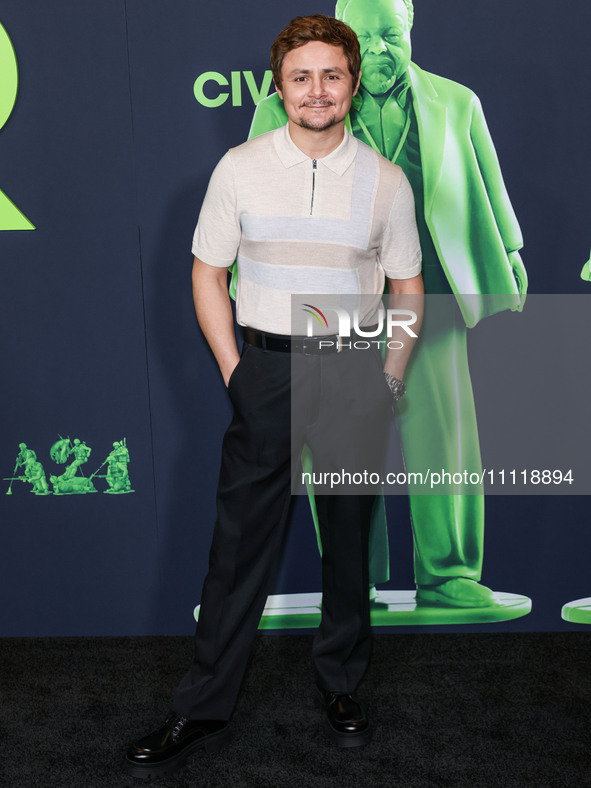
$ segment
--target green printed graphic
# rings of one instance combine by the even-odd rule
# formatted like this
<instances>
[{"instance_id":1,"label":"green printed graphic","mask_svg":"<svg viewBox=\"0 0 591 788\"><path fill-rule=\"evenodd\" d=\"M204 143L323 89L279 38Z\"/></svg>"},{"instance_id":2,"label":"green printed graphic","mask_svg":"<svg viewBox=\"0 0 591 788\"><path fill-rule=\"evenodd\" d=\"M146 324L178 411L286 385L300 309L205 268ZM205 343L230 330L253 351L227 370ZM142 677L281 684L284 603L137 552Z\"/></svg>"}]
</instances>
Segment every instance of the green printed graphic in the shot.
<instances>
[{"instance_id":1,"label":"green printed graphic","mask_svg":"<svg viewBox=\"0 0 591 788\"><path fill-rule=\"evenodd\" d=\"M80 466L88 461L92 450L87 444L76 437L72 443L69 438L61 438L50 448L50 455L56 464L65 464L72 458L62 475L51 474L50 479L55 495L68 494L83 494L97 491L92 482L92 477L86 478Z\"/></svg>"},{"instance_id":2,"label":"green printed graphic","mask_svg":"<svg viewBox=\"0 0 591 788\"><path fill-rule=\"evenodd\" d=\"M532 603L528 597L496 591L489 606L481 608L467 607L429 607L419 604L414 591L380 591L371 605L371 626L459 625L457 624L488 623L513 620L524 616L531 612ZM269 596L258 627L260 630L289 629L315 629L320 625L322 596L320 592ZM579 600L587 603L587 620L583 623L591 623L591 599ZM200 605L194 609L195 621L199 618Z\"/></svg>"},{"instance_id":3,"label":"green printed graphic","mask_svg":"<svg viewBox=\"0 0 591 788\"><path fill-rule=\"evenodd\" d=\"M425 467L481 469L478 429L467 354L467 329L500 309L522 309L528 280L519 252L522 245L521 232L506 191L499 163L478 97L467 87L422 70L412 60L411 33L414 15L412 0L338 0L334 15L352 27L359 37L362 55L360 88L353 101L349 118L352 134L404 169L415 197L417 223L423 254L423 277L426 293L455 295L454 308L426 313L421 334L406 372L407 395L398 410L405 464L409 472ZM409 497L413 530L416 601L421 608L474 609L477 620L489 620L483 610L502 606L492 590L481 584L484 538L484 495L422 495L411 489ZM381 500L374 508L370 538L370 581L374 584L388 581L388 542L384 504ZM287 114L276 92L258 103L250 131L251 138L287 123ZM233 266L231 291L234 295L238 272ZM505 299L490 299L487 294L507 294ZM522 604L519 615L528 612Z\"/></svg>"},{"instance_id":4,"label":"green printed graphic","mask_svg":"<svg viewBox=\"0 0 591 788\"><path fill-rule=\"evenodd\" d=\"M5 124L12 112L15 103L18 90L18 70L16 56L12 43L4 27L0 24L0 131ZM4 193L0 190L0 230L34 230L34 226L11 201Z\"/></svg>"},{"instance_id":5,"label":"green printed graphic","mask_svg":"<svg viewBox=\"0 0 591 788\"><path fill-rule=\"evenodd\" d=\"M252 71L247 71L243 72L245 81L248 87L254 103L257 104L263 98L267 96L272 83L272 72L268 69L264 75L263 81L259 92L257 88Z\"/></svg>"},{"instance_id":6,"label":"green printed graphic","mask_svg":"<svg viewBox=\"0 0 591 788\"><path fill-rule=\"evenodd\" d=\"M54 495L94 493L98 491L94 484L93 479L105 479L108 488L102 491L108 494L123 494L132 492L128 469L130 457L125 438L112 444L113 448L102 463L90 476L86 476L82 467L89 459L93 449L76 437L72 442L69 437L61 437L49 448L49 455L54 464L67 466L62 474L52 473L49 478ZM10 482L6 495L13 495L13 483L17 481L32 484L31 492L37 495L51 495L43 467L37 459L36 453L24 443L20 443L12 476L3 479ZM106 465L106 473L98 473ZM18 474L19 468L23 468L24 473Z\"/></svg>"},{"instance_id":7,"label":"green printed graphic","mask_svg":"<svg viewBox=\"0 0 591 788\"><path fill-rule=\"evenodd\" d=\"M571 601L563 606L561 613L562 618L566 621L577 624L591 624L591 597Z\"/></svg>"},{"instance_id":8,"label":"green printed graphic","mask_svg":"<svg viewBox=\"0 0 591 788\"><path fill-rule=\"evenodd\" d=\"M202 105L209 108L217 108L226 102L231 94L232 100L232 106L242 106L242 77L246 85L254 105L267 96L272 83L272 71L266 70L259 89L252 71L231 71L230 80L220 72L210 71L200 74L195 81L193 90L196 100ZM229 90L219 89L229 87ZM206 84L208 95L206 95Z\"/></svg>"},{"instance_id":9,"label":"green printed graphic","mask_svg":"<svg viewBox=\"0 0 591 788\"><path fill-rule=\"evenodd\" d=\"M20 481L31 484L30 492L39 495L45 495L50 494L44 470L42 465L37 459L35 451L27 447L26 443L19 443L19 453L16 460L12 477L5 477L5 481L11 481L7 491L6 495L12 495L12 487L14 481ZM19 468L23 468L24 473L20 475L16 475Z\"/></svg>"},{"instance_id":10,"label":"green printed graphic","mask_svg":"<svg viewBox=\"0 0 591 788\"><path fill-rule=\"evenodd\" d=\"M69 450L68 455L74 455L74 459L68 467L63 475L65 479L71 479L76 473L82 464L84 464L88 459L92 450L83 442L82 442L78 438L74 439L73 445Z\"/></svg>"},{"instance_id":11,"label":"green printed graphic","mask_svg":"<svg viewBox=\"0 0 591 788\"><path fill-rule=\"evenodd\" d=\"M586 281L591 281L591 257L585 264L581 272L581 278Z\"/></svg>"},{"instance_id":12,"label":"green printed graphic","mask_svg":"<svg viewBox=\"0 0 591 788\"><path fill-rule=\"evenodd\" d=\"M128 471L128 466L130 459L129 452L126 445L125 439L122 441L117 441L113 443L113 449L109 454L105 462L108 463L108 468L105 478L110 488L105 493L118 494L132 492Z\"/></svg>"}]
</instances>

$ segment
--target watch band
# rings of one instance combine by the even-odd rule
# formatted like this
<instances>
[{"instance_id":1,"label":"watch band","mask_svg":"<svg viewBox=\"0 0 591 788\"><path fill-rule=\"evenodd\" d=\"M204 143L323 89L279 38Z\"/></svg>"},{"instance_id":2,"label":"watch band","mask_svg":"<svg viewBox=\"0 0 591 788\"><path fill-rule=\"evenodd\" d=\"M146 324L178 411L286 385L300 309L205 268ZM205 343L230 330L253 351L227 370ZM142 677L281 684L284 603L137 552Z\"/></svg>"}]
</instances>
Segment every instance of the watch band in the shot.
<instances>
[{"instance_id":1,"label":"watch band","mask_svg":"<svg viewBox=\"0 0 591 788\"><path fill-rule=\"evenodd\" d=\"M406 391L406 384L401 380L389 373L384 372L384 377L391 392L395 401L399 400L405 395Z\"/></svg>"}]
</instances>

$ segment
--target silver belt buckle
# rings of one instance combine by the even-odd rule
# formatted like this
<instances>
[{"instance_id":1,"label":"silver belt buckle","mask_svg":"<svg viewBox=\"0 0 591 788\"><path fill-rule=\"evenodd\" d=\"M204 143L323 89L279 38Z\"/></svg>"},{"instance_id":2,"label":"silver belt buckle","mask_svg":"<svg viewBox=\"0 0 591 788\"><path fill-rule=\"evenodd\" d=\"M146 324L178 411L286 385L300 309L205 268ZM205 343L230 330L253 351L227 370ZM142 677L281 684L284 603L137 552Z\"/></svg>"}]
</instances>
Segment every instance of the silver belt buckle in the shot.
<instances>
[{"instance_id":1,"label":"silver belt buckle","mask_svg":"<svg viewBox=\"0 0 591 788\"><path fill-rule=\"evenodd\" d=\"M311 340L308 344L308 340L315 339L312 337L304 337L302 340L302 355L308 356L309 355L314 355L313 346Z\"/></svg>"}]
</instances>

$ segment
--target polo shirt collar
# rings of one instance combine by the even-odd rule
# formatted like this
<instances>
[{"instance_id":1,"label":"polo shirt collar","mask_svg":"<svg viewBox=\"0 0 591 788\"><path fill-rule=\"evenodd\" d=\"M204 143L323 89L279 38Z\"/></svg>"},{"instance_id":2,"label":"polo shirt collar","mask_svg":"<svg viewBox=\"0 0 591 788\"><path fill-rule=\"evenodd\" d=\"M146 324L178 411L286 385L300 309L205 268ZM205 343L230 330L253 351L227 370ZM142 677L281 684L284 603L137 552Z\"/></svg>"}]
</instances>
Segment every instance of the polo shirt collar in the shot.
<instances>
[{"instance_id":1,"label":"polo shirt collar","mask_svg":"<svg viewBox=\"0 0 591 788\"><path fill-rule=\"evenodd\" d=\"M337 148L328 155L318 160L336 174L340 176L344 174L353 161L357 151L358 141L345 128L344 138ZM275 131L274 138L275 149L282 164L287 168L297 165L311 159L297 147L289 135L288 123Z\"/></svg>"}]
</instances>

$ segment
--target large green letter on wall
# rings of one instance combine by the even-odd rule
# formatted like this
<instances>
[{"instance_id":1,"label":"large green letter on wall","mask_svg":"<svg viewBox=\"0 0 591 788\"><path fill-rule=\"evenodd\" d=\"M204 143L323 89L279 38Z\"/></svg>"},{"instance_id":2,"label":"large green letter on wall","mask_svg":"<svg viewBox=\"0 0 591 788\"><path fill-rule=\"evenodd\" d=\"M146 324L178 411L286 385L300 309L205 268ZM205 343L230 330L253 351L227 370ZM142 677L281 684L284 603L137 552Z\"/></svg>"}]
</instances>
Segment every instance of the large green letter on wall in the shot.
<instances>
[{"instance_id":1,"label":"large green letter on wall","mask_svg":"<svg viewBox=\"0 0 591 788\"><path fill-rule=\"evenodd\" d=\"M18 71L16 57L11 41L4 27L0 23L0 129L4 126L10 115L14 106L18 89ZM0 189L0 230L27 230L36 229L33 225Z\"/></svg>"}]
</instances>

